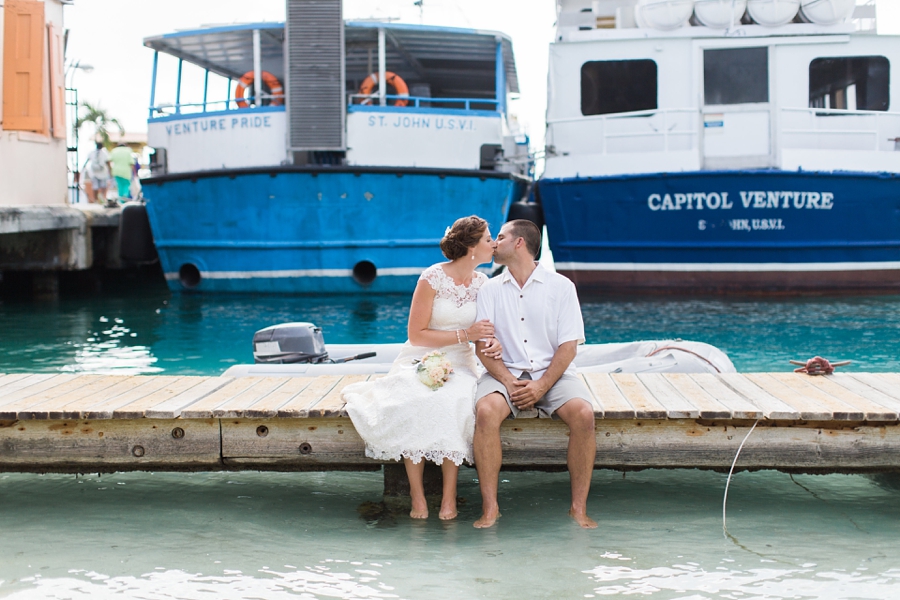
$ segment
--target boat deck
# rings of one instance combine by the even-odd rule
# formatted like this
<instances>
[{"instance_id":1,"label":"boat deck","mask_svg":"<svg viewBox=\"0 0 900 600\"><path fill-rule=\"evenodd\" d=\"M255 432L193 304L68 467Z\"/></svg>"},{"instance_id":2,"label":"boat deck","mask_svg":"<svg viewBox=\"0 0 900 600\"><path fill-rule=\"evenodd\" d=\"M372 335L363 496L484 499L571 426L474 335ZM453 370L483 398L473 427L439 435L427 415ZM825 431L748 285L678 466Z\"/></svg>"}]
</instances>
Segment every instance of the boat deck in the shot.
<instances>
[{"instance_id":1,"label":"boat deck","mask_svg":"<svg viewBox=\"0 0 900 600\"><path fill-rule=\"evenodd\" d=\"M70 472L129 470L193 470L244 469L315 470L379 468L379 464L364 456L364 445L345 412L340 390L346 385L382 375L283 377L113 376L64 374L16 374L0 376L0 470ZM582 374L592 394L598 445L596 467L620 469L663 468L729 469L739 446L755 424L756 429L747 439L736 468L820 472L900 471L900 373L843 373L819 378L790 373L705 374ZM565 466L567 431L565 424L530 413L503 426L504 464L514 468L559 468Z\"/></svg>"}]
</instances>

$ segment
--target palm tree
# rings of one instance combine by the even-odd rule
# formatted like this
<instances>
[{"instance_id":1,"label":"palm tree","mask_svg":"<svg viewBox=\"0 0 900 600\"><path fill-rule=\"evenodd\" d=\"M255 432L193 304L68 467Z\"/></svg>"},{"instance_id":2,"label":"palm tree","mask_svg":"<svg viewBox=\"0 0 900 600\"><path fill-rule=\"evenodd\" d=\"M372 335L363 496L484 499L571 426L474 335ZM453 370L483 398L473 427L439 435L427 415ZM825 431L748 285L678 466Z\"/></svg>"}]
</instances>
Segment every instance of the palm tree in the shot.
<instances>
[{"instance_id":1,"label":"palm tree","mask_svg":"<svg viewBox=\"0 0 900 600\"><path fill-rule=\"evenodd\" d=\"M81 104L83 111L76 121L75 125L76 129L80 129L85 123L93 123L95 130L95 134L105 146L110 146L109 128L114 125L119 131L120 135L124 134L124 128L117 119L113 118L108 115L106 110L98 105L92 104L84 100Z\"/></svg>"}]
</instances>

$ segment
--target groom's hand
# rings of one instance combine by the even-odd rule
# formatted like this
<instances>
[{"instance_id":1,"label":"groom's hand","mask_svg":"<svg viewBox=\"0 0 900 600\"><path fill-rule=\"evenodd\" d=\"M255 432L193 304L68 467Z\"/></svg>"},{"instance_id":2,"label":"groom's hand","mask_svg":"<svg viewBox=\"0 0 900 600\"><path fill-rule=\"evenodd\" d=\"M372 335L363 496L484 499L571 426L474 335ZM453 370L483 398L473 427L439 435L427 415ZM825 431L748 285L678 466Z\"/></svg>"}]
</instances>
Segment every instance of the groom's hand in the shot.
<instances>
[{"instance_id":1,"label":"groom's hand","mask_svg":"<svg viewBox=\"0 0 900 600\"><path fill-rule=\"evenodd\" d=\"M513 384L513 388L510 392L510 398L513 405L520 410L529 410L546 394L546 390L540 380L516 380Z\"/></svg>"}]
</instances>

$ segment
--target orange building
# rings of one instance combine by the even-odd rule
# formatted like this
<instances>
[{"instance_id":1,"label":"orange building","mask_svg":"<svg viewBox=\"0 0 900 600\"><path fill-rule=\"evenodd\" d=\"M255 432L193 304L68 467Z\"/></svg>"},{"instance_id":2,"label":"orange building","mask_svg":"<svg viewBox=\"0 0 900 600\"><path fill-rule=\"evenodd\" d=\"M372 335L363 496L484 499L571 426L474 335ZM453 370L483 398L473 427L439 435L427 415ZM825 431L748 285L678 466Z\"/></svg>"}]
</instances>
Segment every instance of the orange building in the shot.
<instances>
[{"instance_id":1,"label":"orange building","mask_svg":"<svg viewBox=\"0 0 900 600\"><path fill-rule=\"evenodd\" d=\"M58 0L0 0L0 126L0 207L22 206L58 206L67 204L66 151L66 136L63 5L71 2Z\"/></svg>"}]
</instances>

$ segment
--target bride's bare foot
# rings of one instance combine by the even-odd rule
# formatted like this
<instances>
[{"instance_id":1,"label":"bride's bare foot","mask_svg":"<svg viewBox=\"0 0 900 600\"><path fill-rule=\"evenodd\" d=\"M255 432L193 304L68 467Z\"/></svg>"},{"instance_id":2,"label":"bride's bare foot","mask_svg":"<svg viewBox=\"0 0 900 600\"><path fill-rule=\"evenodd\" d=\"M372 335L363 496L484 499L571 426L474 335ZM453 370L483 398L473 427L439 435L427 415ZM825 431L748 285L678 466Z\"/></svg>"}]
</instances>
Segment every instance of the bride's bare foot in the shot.
<instances>
[{"instance_id":1,"label":"bride's bare foot","mask_svg":"<svg viewBox=\"0 0 900 600\"><path fill-rule=\"evenodd\" d=\"M501 516L502 516L497 508L493 509L484 511L482 517L476 521L473 525L476 528L491 528Z\"/></svg>"},{"instance_id":2,"label":"bride's bare foot","mask_svg":"<svg viewBox=\"0 0 900 600\"><path fill-rule=\"evenodd\" d=\"M446 501L442 502L441 507L439 514L439 519L444 520L450 520L455 519L458 515L457 507L455 498L454 500Z\"/></svg>"},{"instance_id":3,"label":"bride's bare foot","mask_svg":"<svg viewBox=\"0 0 900 600\"><path fill-rule=\"evenodd\" d=\"M580 527L590 529L597 528L598 525L596 521L587 516L585 512L577 512L573 509L570 509L568 513L575 521Z\"/></svg>"},{"instance_id":4,"label":"bride's bare foot","mask_svg":"<svg viewBox=\"0 0 900 600\"><path fill-rule=\"evenodd\" d=\"M421 501L412 500L412 509L410 512L410 517L414 519L427 519L429 514L427 503L423 498Z\"/></svg>"}]
</instances>

